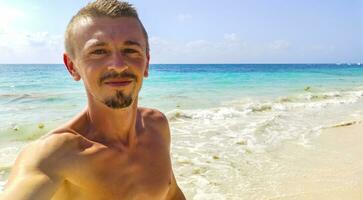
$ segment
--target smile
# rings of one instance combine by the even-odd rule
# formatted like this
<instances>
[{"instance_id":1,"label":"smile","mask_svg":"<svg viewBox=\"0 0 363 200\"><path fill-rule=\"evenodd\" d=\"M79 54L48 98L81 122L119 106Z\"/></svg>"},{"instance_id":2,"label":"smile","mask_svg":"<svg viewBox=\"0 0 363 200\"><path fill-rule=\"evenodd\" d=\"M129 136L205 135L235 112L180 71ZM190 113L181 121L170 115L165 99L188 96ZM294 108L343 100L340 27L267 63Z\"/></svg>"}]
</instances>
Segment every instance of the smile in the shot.
<instances>
[{"instance_id":1,"label":"smile","mask_svg":"<svg viewBox=\"0 0 363 200\"><path fill-rule=\"evenodd\" d=\"M111 80L113 81L105 81L104 83L109 86L114 87L126 86L132 83L132 81L130 80L121 81L115 80Z\"/></svg>"}]
</instances>

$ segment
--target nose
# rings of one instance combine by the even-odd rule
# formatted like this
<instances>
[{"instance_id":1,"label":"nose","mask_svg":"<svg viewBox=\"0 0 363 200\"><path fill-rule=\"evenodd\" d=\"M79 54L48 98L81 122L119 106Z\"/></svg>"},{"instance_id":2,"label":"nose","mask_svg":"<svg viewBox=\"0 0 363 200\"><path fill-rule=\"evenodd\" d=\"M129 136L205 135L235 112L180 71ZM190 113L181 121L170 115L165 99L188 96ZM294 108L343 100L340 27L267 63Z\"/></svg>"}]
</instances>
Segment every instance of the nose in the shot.
<instances>
[{"instance_id":1,"label":"nose","mask_svg":"<svg viewBox=\"0 0 363 200\"><path fill-rule=\"evenodd\" d=\"M110 58L110 62L108 66L108 70L113 70L117 72L121 72L125 71L128 67L122 54L120 53L114 53Z\"/></svg>"}]
</instances>

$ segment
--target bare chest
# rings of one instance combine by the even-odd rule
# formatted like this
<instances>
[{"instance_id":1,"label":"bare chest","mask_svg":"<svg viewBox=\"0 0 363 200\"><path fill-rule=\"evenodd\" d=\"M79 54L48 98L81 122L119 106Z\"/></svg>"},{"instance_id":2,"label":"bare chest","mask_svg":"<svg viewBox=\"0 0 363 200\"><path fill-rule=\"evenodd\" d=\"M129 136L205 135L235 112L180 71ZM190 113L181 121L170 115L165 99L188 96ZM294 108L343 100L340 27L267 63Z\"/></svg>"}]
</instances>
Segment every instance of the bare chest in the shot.
<instances>
[{"instance_id":1,"label":"bare chest","mask_svg":"<svg viewBox=\"0 0 363 200\"><path fill-rule=\"evenodd\" d=\"M150 199L155 199L159 200L164 199L171 183L171 165L169 153L167 147L161 143L145 143L132 150L125 152L114 151L106 148L97 149L93 152L89 153L81 154L78 159L73 161L65 182L57 192L53 199L56 200L60 199L65 200L72 199L81 200L85 199L90 200L95 199L100 200L106 199L110 200L117 199L136 200L141 199L145 200Z\"/></svg>"}]
</instances>

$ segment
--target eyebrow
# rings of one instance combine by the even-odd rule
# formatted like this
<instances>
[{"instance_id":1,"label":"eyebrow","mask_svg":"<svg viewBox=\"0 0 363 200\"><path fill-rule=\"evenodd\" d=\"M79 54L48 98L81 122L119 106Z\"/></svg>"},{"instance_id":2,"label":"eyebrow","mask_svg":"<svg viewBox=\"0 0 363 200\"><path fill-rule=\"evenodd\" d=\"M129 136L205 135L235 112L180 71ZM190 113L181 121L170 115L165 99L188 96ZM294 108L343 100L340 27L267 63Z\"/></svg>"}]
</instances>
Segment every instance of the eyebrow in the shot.
<instances>
[{"instance_id":1,"label":"eyebrow","mask_svg":"<svg viewBox=\"0 0 363 200\"><path fill-rule=\"evenodd\" d=\"M99 47L100 46L106 46L107 44L107 43L99 41L92 43L89 45L87 45L87 48Z\"/></svg>"},{"instance_id":2,"label":"eyebrow","mask_svg":"<svg viewBox=\"0 0 363 200\"><path fill-rule=\"evenodd\" d=\"M129 40L128 40L124 42L124 45L133 46L137 46L141 48L143 47L140 43L135 41ZM103 46L107 46L107 43L106 42L98 41L88 46L89 48L92 47L92 48L95 47Z\"/></svg>"},{"instance_id":3,"label":"eyebrow","mask_svg":"<svg viewBox=\"0 0 363 200\"><path fill-rule=\"evenodd\" d=\"M124 45L130 45L130 46L134 45L139 47L142 48L142 45L139 43L135 41L128 40L124 42Z\"/></svg>"}]
</instances>

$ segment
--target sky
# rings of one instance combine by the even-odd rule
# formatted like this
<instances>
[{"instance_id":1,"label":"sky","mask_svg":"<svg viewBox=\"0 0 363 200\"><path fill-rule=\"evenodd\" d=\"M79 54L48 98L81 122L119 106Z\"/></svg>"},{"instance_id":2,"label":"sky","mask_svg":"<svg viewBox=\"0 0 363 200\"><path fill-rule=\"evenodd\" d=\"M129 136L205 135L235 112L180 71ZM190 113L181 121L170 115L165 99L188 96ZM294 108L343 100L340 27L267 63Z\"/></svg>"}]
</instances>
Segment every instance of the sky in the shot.
<instances>
[{"instance_id":1,"label":"sky","mask_svg":"<svg viewBox=\"0 0 363 200\"><path fill-rule=\"evenodd\" d=\"M357 0L225 0L221 1L211 0L129 0L138 10L140 18L149 34L151 54L151 63L158 64L185 63L314 63L363 63L363 0ZM62 63L62 54L64 50L63 37L66 26L71 18L79 9L87 4L90 0L0 0L0 64L19 63Z\"/></svg>"}]
</instances>

